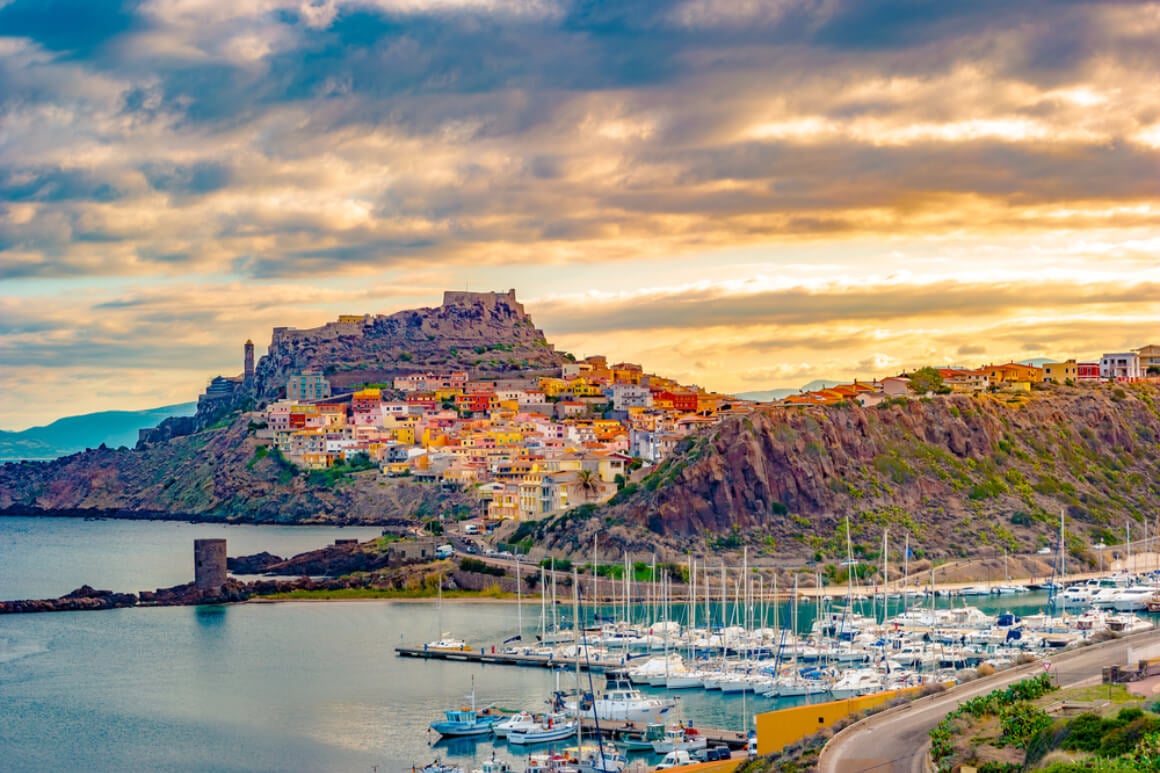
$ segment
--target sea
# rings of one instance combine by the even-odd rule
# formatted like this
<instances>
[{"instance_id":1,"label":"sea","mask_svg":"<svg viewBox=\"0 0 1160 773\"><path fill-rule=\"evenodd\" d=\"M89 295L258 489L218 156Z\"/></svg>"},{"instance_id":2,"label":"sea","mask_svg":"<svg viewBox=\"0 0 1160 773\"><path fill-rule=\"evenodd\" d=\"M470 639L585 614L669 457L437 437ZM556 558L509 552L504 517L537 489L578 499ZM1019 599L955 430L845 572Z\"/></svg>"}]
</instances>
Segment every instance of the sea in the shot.
<instances>
[{"instance_id":1,"label":"sea","mask_svg":"<svg viewBox=\"0 0 1160 773\"><path fill-rule=\"evenodd\" d=\"M517 635L531 642L543 624L539 598L518 603L461 600L252 603L222 606L145 608L0 616L0 771L408 771L436 760L471 768L492 755L519 764L526 752L497 739L441 741L427 727L446 710L475 702L510 709L541 709L554 689L589 688L587 675L538 669L418 660L395 656L396 646L418 646L447 633L486 648ZM349 538L368 539L378 534L377 529L193 524L167 522L0 517L0 599L56 597L83 584L124 592L164 587L192 580L192 541L199 537L226 537L230 556L265 551L286 556ZM740 729L752 727L754 714L794 704L767 698L681 690L675 717L695 724ZM1041 610L1047 599L1040 593L988 602L1023 614ZM800 606L799 627L809 626L813 602ZM787 605L777 610L781 621L790 619ZM612 610L588 610L585 615L609 614Z\"/></svg>"}]
</instances>

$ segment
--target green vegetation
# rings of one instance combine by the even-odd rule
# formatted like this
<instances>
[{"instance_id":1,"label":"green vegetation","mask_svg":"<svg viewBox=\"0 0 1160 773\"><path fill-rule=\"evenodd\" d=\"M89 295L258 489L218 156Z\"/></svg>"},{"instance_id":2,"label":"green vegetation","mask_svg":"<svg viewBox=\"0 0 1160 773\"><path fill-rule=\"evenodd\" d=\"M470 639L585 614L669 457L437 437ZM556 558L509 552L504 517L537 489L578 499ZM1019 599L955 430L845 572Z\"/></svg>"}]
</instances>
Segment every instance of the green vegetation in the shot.
<instances>
[{"instance_id":1,"label":"green vegetation","mask_svg":"<svg viewBox=\"0 0 1160 773\"><path fill-rule=\"evenodd\" d=\"M358 452L348 462L334 465L324 470L313 470L308 473L307 482L310 486L325 487L332 487L351 474L377 468L377 466L365 452Z\"/></svg>"},{"instance_id":2,"label":"green vegetation","mask_svg":"<svg viewBox=\"0 0 1160 773\"><path fill-rule=\"evenodd\" d=\"M508 572L502 567L489 564L481 560L470 557L463 557L459 563L460 569L466 572L473 572L497 576L506 576Z\"/></svg>"},{"instance_id":3,"label":"green vegetation","mask_svg":"<svg viewBox=\"0 0 1160 773\"><path fill-rule=\"evenodd\" d=\"M940 372L935 367L927 366L917 370L910 374L909 389L920 396L930 393L942 394L951 392L949 388L944 385L944 380Z\"/></svg>"},{"instance_id":4,"label":"green vegetation","mask_svg":"<svg viewBox=\"0 0 1160 773\"><path fill-rule=\"evenodd\" d=\"M365 588L320 589L307 590L302 589L281 593L272 594L262 597L274 600L343 600L366 599L399 599L432 598L438 595L438 588L421 587L401 589ZM443 591L442 596L447 599L488 597L489 598L515 598L515 594L496 590L499 586L490 586L482 591L449 590Z\"/></svg>"},{"instance_id":5,"label":"green vegetation","mask_svg":"<svg viewBox=\"0 0 1160 773\"><path fill-rule=\"evenodd\" d=\"M1036 702L1055 689L1049 676L1042 675L964 702L931 731L931 754L938 771L948 771L957 763L975 764L980 771L1017 771L1037 769L1054 773L1077 773L1082 770L1111 772L1145 770L1160 771L1160 716L1137 705L1123 706L1113 713L1088 712L1071 718L1052 719ZM1110 702L1114 704L1142 700L1128 694L1121 685L1100 686L1070 689L1057 696L1052 696L1054 700ZM1025 751L1014 760L977 762L981 746Z\"/></svg>"},{"instance_id":6,"label":"green vegetation","mask_svg":"<svg viewBox=\"0 0 1160 773\"><path fill-rule=\"evenodd\" d=\"M1049 717L1030 702L1057 689L1049 674L1041 675L1015 683L1004 689L998 690L963 701L930 731L932 761L939 772L951 771L955 753L955 736L965 730L970 720L981 720L990 717L998 717L1001 733L994 745L1001 746L1007 745L1022 749L1026 747L1036 735L1044 731L1051 723Z\"/></svg>"}]
</instances>

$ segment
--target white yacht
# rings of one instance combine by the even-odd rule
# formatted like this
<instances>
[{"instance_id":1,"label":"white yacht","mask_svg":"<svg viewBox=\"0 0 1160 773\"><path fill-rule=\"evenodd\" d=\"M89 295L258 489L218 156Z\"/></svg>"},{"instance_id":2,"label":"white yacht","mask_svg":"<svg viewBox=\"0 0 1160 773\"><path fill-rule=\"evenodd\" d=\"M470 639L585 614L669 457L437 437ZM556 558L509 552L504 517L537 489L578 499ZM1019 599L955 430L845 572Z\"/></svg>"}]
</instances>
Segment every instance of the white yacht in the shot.
<instances>
[{"instance_id":1,"label":"white yacht","mask_svg":"<svg viewBox=\"0 0 1160 773\"><path fill-rule=\"evenodd\" d=\"M564 707L572 713L579 712L582 717L594 717L600 720L609 720L642 722L659 721L660 717L676 705L676 700L645 697L636 689L623 684L607 689L596 698L587 693L577 706L577 701L565 702Z\"/></svg>"}]
</instances>

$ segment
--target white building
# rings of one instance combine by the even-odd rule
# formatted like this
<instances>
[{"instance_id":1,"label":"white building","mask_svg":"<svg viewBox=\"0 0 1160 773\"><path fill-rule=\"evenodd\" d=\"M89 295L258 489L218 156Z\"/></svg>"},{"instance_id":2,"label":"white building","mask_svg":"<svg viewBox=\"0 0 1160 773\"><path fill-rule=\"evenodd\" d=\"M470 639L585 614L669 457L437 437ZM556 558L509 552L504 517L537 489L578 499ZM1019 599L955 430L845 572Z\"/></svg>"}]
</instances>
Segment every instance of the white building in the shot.
<instances>
[{"instance_id":1,"label":"white building","mask_svg":"<svg viewBox=\"0 0 1160 773\"><path fill-rule=\"evenodd\" d=\"M648 387L633 384L619 383L605 388L603 393L611 399L614 410L627 410L631 408L651 408L653 403L652 394Z\"/></svg>"},{"instance_id":2,"label":"white building","mask_svg":"<svg viewBox=\"0 0 1160 773\"><path fill-rule=\"evenodd\" d=\"M1131 381L1141 379L1143 374L1141 367L1139 354L1135 351L1125 353L1113 353L1101 355L1100 364L1100 377L1104 380Z\"/></svg>"}]
</instances>

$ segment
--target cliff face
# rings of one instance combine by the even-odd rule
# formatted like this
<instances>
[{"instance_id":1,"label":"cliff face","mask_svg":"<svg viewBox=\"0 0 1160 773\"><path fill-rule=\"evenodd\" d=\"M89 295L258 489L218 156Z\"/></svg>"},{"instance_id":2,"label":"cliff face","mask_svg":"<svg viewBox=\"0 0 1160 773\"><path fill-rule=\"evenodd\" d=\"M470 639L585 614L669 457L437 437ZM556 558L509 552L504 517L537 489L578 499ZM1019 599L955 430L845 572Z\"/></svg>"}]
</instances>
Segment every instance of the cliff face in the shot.
<instances>
[{"instance_id":1,"label":"cliff face","mask_svg":"<svg viewBox=\"0 0 1160 773\"><path fill-rule=\"evenodd\" d=\"M438 484L423 484L403 479L384 482L374 469L335 480L313 479L306 473L298 472L256 442L244 417L226 427L174 439L137 450L96 449L49 462L11 463L0 467L0 512L36 514L47 511L75 515L182 518L260 522L385 523L431 517L454 507L477 507L474 497L440 492Z\"/></svg>"},{"instance_id":2,"label":"cliff face","mask_svg":"<svg viewBox=\"0 0 1160 773\"><path fill-rule=\"evenodd\" d=\"M845 557L844 518L849 514L854 541L869 551L888 527L896 540L908 531L914 540L951 555L1001 550L1029 550L1055 539L1061 509L1066 511L1071 539L1081 542L1123 539L1125 521L1133 521L1133 539L1140 537L1144 518L1154 524L1160 506L1160 389L1142 385L1074 388L1056 387L1021 397L1002 395L902 401L881 407L776 408L725 423L686 441L680 453L619 495L603 512L603 522L644 528L683 543L746 539L778 545L779 551Z\"/></svg>"},{"instance_id":3,"label":"cliff face","mask_svg":"<svg viewBox=\"0 0 1160 773\"><path fill-rule=\"evenodd\" d=\"M446 292L441 306L351 319L346 318L312 329L275 328L268 353L259 360L255 372L254 395L260 400L275 399L283 394L288 376L310 368L324 372L334 387L340 388L362 383L389 382L394 376L413 372L467 370L476 378L518 370L558 368L565 360L536 327L512 291L505 293Z\"/></svg>"}]
</instances>

